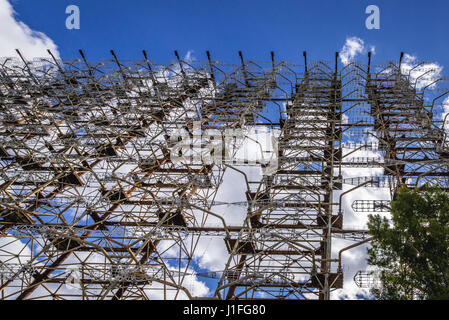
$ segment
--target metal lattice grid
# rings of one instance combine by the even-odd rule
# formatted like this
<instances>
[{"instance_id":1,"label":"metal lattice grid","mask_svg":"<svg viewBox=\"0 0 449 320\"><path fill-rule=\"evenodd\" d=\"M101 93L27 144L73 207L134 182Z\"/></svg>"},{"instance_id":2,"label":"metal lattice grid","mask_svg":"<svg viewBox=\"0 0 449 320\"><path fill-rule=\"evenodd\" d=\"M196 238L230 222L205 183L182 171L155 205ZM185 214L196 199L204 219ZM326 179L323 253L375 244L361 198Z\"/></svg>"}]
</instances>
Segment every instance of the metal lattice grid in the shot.
<instances>
[{"instance_id":1,"label":"metal lattice grid","mask_svg":"<svg viewBox=\"0 0 449 320\"><path fill-rule=\"evenodd\" d=\"M255 299L259 298L292 299L330 299L330 292L343 287L343 272L331 250L334 239L360 241L366 239L366 230L343 228L342 196L361 188L390 188L392 197L400 184L416 187L428 181L447 188L449 154L442 120L434 119L436 99L429 101L424 98L425 87L418 90L415 79L401 71L401 63L390 63L374 72L369 58L368 66L353 62L339 71L336 57L335 63L316 62L299 65L274 60L264 64L242 59L240 65L219 64L209 58L207 62L178 61L167 65L152 65L145 54L143 61L120 61L112 51L113 59L90 64L81 51L81 59L71 61L2 59L0 66L0 226L1 298L6 299L160 299L194 298L188 287L189 278L196 277L215 280L213 297L219 299ZM240 165L266 168L266 163L236 158L236 152L249 135L224 145L222 162L206 162L190 153L180 162L173 161L173 149L179 141L180 129L195 141L196 131L213 130L223 140L227 129L249 130L262 126L277 132L277 171L264 173L259 181L247 180L246 202L228 203L215 199L226 170L239 170ZM222 238L229 254L222 270L194 272L198 242L211 238ZM229 225L214 209L225 205L244 206L248 212L241 225ZM388 212L389 200L355 200L352 207L355 212ZM350 178L342 176L344 168L381 168L385 174ZM352 154L360 149L376 152L376 156L356 157ZM214 141L213 137L203 137L200 144Z\"/></svg>"}]
</instances>

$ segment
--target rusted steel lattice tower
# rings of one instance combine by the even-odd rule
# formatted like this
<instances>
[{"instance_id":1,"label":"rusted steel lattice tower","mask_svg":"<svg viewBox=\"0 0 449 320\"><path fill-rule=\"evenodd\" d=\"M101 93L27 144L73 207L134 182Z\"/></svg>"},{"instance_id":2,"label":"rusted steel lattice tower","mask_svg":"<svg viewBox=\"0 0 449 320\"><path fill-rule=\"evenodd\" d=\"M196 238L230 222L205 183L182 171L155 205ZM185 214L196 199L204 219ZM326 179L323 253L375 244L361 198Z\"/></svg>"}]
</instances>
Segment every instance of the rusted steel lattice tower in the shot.
<instances>
[{"instance_id":1,"label":"rusted steel lattice tower","mask_svg":"<svg viewBox=\"0 0 449 320\"><path fill-rule=\"evenodd\" d=\"M0 59L0 294L2 299L174 299L199 297L192 283L206 282L210 289L208 296L218 299L330 299L332 291L343 288L343 271L341 257L331 246L336 241L360 242L366 239L366 230L344 226L346 212L388 212L389 199L359 199L345 206L345 197L363 188L389 188L391 197L401 183L413 187L429 181L447 187L447 150L443 121L434 117L434 107L445 94L426 100L416 78L401 70L401 61L374 70L369 57L368 66L355 63L339 68L337 53L333 62L307 62L306 53L302 65L276 61L273 52L269 63L246 61L240 52L240 65L220 64L209 57L206 62L182 60L175 51L176 62L165 66L151 64L145 52L141 61L120 61L112 50L111 59L98 63L89 62L80 50L81 59L58 62L49 51L49 57L27 62L18 51L19 59ZM241 175L245 184L244 201L222 202L218 193L229 170ZM204 250L204 243L220 238L225 257L219 270L198 268L198 259L203 255L213 255L216 249ZM255 142L272 161L246 159L238 152L251 141ZM378 168L383 174L346 177L347 168ZM272 144L270 148L253 138L251 131L263 128L270 134ZM261 168L260 175L250 176L248 167ZM374 156L353 156L361 151L371 152ZM239 221L228 217L244 211Z\"/></svg>"}]
</instances>

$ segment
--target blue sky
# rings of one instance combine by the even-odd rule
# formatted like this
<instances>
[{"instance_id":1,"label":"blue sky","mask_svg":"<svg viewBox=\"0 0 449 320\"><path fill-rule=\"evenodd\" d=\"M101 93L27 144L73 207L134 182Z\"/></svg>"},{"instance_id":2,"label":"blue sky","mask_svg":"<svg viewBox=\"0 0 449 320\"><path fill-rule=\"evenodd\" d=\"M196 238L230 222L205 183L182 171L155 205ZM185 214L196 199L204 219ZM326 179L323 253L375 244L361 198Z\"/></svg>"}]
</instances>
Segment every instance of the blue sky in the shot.
<instances>
[{"instance_id":1,"label":"blue sky","mask_svg":"<svg viewBox=\"0 0 449 320\"><path fill-rule=\"evenodd\" d=\"M271 50L275 51L277 59L302 62L301 52L306 49L311 60L320 59L332 60L335 51L339 51L348 35L360 37L367 43L376 47L375 61L396 60L402 50L428 61L437 61L444 66L449 65L447 34L449 30L449 2L440 0L424 1L347 0L307 1L215 1L176 1L172 0L158 1L126 1L114 0L104 1L72 0L68 1L32 0L11 0L12 5L18 14L17 18L27 24L31 29L43 32L55 42L63 59L77 57L78 49L82 48L90 59L109 58L109 50L114 49L121 59L141 59L141 49L146 49L153 61L164 63L174 59L173 50L177 49L183 56L191 49L196 59L205 59L205 51L210 50L214 59L230 62L238 62L237 50L243 50L246 59L269 60ZM79 5L81 15L81 27L78 31L65 29L65 7L71 4ZM379 6L381 15L380 30L368 30L365 26L365 8L372 3Z\"/></svg>"}]
</instances>

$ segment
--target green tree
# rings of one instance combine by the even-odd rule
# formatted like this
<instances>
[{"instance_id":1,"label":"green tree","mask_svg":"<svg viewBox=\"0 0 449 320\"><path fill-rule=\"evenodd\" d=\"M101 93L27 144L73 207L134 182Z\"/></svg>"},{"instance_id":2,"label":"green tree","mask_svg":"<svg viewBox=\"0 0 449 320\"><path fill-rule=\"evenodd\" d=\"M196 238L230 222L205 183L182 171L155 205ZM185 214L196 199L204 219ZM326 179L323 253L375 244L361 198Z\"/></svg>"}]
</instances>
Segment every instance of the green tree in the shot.
<instances>
[{"instance_id":1,"label":"green tree","mask_svg":"<svg viewBox=\"0 0 449 320\"><path fill-rule=\"evenodd\" d=\"M426 185L418 189L412 190L402 187L391 204L391 219L375 215L370 215L368 224L369 232L373 237L371 243L372 247L368 249L368 263L381 271L379 277L382 285L372 289L372 294L379 299L449 299L449 195L438 187Z\"/></svg>"}]
</instances>

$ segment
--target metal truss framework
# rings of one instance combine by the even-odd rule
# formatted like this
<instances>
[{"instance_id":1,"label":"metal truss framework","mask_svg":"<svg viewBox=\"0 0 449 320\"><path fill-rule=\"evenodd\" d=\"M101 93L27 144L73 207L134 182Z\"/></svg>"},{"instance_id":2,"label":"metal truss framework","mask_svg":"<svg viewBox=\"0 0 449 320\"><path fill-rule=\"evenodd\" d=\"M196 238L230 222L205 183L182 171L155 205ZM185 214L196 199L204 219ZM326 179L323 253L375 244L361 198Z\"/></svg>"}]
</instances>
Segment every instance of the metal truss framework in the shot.
<instances>
[{"instance_id":1,"label":"metal truss framework","mask_svg":"<svg viewBox=\"0 0 449 320\"><path fill-rule=\"evenodd\" d=\"M246 61L240 52L241 65L220 64L209 57L205 63L181 60L176 52L177 62L163 66L151 64L145 52L143 61L122 61L111 51L113 59L94 64L89 62L80 50L81 60L58 62L49 51L49 58L30 61L13 59L2 59L0 67L0 297L4 299L156 299L196 298L187 286L192 277L210 279L215 286L213 297L219 299L330 299L330 292L343 287L341 260L332 253L332 243L337 239L360 241L366 239L366 230L343 228L343 196L360 188L390 188L392 198L399 185L417 187L428 181L447 189L449 152L442 121L434 119L434 104L443 94L428 102L424 97L425 88L418 88L410 72L401 72L401 61L372 68L370 55L367 65L352 63L339 70L337 61L308 63L305 52L303 66L272 60L266 64ZM266 174L258 181L249 181L243 169L232 163L232 155L242 141L222 153L230 155L231 161L206 163L194 157L182 163L172 161L173 134L181 128L194 137L194 121L200 123L202 132L211 128L222 135L227 128L242 129L264 126L278 131L278 170L273 174ZM222 269L196 273L194 265L198 243L210 237L223 238L229 258ZM236 170L246 177L246 202L221 203L216 196L226 170ZM241 225L230 225L215 209L221 205L246 207L247 214ZM354 212L388 212L389 201L358 199L351 205ZM383 168L384 175L344 178L344 168ZM353 157L357 151L370 151L375 157ZM366 284L366 274L358 272L356 278Z\"/></svg>"}]
</instances>

